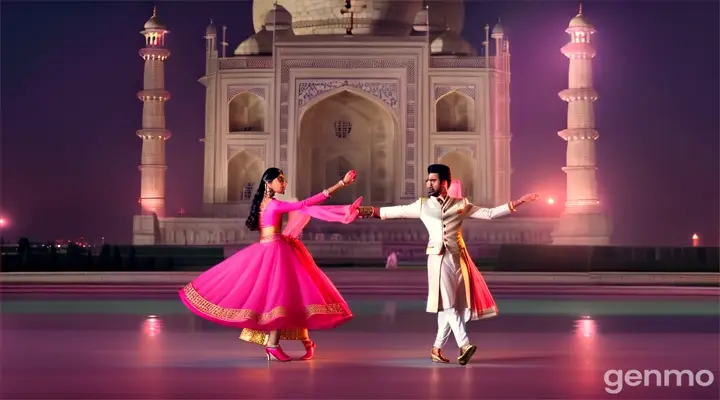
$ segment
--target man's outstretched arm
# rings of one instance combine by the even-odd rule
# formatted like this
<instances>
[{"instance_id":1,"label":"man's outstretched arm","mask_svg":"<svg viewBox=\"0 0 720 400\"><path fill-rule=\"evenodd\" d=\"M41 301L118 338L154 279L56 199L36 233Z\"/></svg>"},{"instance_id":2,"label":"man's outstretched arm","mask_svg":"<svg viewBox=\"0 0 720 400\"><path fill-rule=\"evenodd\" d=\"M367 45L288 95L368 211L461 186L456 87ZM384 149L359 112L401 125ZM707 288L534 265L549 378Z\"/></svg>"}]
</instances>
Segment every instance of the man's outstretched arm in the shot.
<instances>
[{"instance_id":1,"label":"man's outstretched arm","mask_svg":"<svg viewBox=\"0 0 720 400\"><path fill-rule=\"evenodd\" d=\"M518 209L516 208L527 202L533 202L541 197L537 194L528 194L517 200L512 201L504 205L492 208L485 208L474 205L468 202L466 208L468 212L467 215L471 218L489 220L499 218L510 214Z\"/></svg>"},{"instance_id":2,"label":"man's outstretched arm","mask_svg":"<svg viewBox=\"0 0 720 400\"><path fill-rule=\"evenodd\" d=\"M359 216L362 218L396 219L405 219L420 218L422 206L422 197L416 201L408 205L404 205L388 207L383 207L363 206L359 207Z\"/></svg>"}]
</instances>

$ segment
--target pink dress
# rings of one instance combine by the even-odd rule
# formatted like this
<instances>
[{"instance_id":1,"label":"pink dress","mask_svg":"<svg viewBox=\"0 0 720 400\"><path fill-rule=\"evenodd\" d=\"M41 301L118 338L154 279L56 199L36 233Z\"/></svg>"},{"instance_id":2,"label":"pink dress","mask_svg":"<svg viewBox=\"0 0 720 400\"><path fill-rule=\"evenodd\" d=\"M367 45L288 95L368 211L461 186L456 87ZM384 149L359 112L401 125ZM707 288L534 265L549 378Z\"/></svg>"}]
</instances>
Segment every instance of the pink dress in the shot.
<instances>
[{"instance_id":1,"label":"pink dress","mask_svg":"<svg viewBox=\"0 0 720 400\"><path fill-rule=\"evenodd\" d=\"M261 237L260 242L247 247L200 275L180 291L180 297L187 308L200 317L225 326L266 332L276 330L332 329L352 319L352 314L346 302L330 280L319 268L306 248L297 238L305 223L312 217L334 222L350 223L355 219L362 197L349 206L333 206L311 207L326 200L326 196L320 193L302 201L288 202L272 199L266 205L260 216L260 228L281 226L283 214L292 213L288 227L283 233L277 232Z\"/></svg>"}]
</instances>

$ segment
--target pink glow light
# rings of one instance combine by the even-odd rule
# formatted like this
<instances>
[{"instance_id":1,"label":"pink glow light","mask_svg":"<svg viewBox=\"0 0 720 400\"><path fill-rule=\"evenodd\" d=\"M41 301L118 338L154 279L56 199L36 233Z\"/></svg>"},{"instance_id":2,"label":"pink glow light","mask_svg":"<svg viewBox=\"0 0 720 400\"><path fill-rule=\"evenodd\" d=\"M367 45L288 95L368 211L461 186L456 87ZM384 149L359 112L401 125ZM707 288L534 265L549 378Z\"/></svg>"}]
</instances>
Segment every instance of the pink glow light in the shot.
<instances>
[{"instance_id":1,"label":"pink glow light","mask_svg":"<svg viewBox=\"0 0 720 400\"><path fill-rule=\"evenodd\" d=\"M162 323L158 317L154 315L149 315L144 321L142 325L142 331L146 336L153 337L157 336L161 333L162 329Z\"/></svg>"},{"instance_id":2,"label":"pink glow light","mask_svg":"<svg viewBox=\"0 0 720 400\"><path fill-rule=\"evenodd\" d=\"M691 238L693 247L698 247L700 244L700 238L698 234L696 233L694 233Z\"/></svg>"},{"instance_id":3,"label":"pink glow light","mask_svg":"<svg viewBox=\"0 0 720 400\"><path fill-rule=\"evenodd\" d=\"M577 335L586 338L590 338L595 336L597 332L597 324L595 320L588 316L585 316L575 322L575 326L576 330L575 331Z\"/></svg>"}]
</instances>

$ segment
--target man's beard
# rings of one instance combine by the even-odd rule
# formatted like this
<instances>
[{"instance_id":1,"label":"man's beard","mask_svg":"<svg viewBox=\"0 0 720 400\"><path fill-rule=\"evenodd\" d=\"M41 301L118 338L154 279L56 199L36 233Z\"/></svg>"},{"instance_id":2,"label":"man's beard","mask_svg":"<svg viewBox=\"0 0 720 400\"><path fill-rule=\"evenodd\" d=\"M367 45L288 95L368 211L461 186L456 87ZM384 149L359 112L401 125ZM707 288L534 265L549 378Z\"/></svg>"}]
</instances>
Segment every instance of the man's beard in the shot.
<instances>
[{"instance_id":1,"label":"man's beard","mask_svg":"<svg viewBox=\"0 0 720 400\"><path fill-rule=\"evenodd\" d=\"M439 197L441 193L441 189L437 189L437 190L430 188L428 190L428 196L431 197Z\"/></svg>"}]
</instances>

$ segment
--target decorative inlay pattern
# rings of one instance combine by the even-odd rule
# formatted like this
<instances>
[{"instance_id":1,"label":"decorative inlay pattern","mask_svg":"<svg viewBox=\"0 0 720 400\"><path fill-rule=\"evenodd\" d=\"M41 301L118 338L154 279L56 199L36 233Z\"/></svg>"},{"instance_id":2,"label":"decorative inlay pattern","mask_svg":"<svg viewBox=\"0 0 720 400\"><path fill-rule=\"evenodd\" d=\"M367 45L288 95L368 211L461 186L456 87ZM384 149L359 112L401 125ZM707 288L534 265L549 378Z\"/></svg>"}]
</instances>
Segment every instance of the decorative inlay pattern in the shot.
<instances>
[{"instance_id":1,"label":"decorative inlay pattern","mask_svg":"<svg viewBox=\"0 0 720 400\"><path fill-rule=\"evenodd\" d=\"M393 109L397 109L399 101L398 82L387 82L360 80L300 80L297 86L297 90L298 108L303 107L316 97L327 92L343 87L352 87L361 90L374 96L381 100Z\"/></svg>"},{"instance_id":2,"label":"decorative inlay pattern","mask_svg":"<svg viewBox=\"0 0 720 400\"><path fill-rule=\"evenodd\" d=\"M440 86L435 86L434 91L435 100L437 101L439 99L443 96L451 92L455 91L466 95L474 100L476 99L476 88L474 85L462 86L456 86L438 85Z\"/></svg>"},{"instance_id":3,"label":"decorative inlay pattern","mask_svg":"<svg viewBox=\"0 0 720 400\"><path fill-rule=\"evenodd\" d=\"M494 65L494 57L489 57L490 61L490 66L487 65L485 57L464 57L460 58L450 57L430 57L429 68L478 68L476 69L488 68Z\"/></svg>"},{"instance_id":4,"label":"decorative inlay pattern","mask_svg":"<svg viewBox=\"0 0 720 400\"><path fill-rule=\"evenodd\" d=\"M264 145L243 145L229 144L227 147L227 158L228 162L233 156L242 151L245 151L261 160L265 160L266 156L266 149Z\"/></svg>"},{"instance_id":5,"label":"decorative inlay pattern","mask_svg":"<svg viewBox=\"0 0 720 400\"><path fill-rule=\"evenodd\" d=\"M474 160L477 154L477 150L475 145L464 145L435 145L434 151L436 162L445 155L451 152L456 151L467 155Z\"/></svg>"},{"instance_id":6,"label":"decorative inlay pattern","mask_svg":"<svg viewBox=\"0 0 720 400\"><path fill-rule=\"evenodd\" d=\"M406 97L406 111L407 121L405 130L406 146L412 147L415 152L416 135L415 110L417 78L417 66L414 59L391 59L383 58L381 59L289 59L281 61L280 98L280 124L279 128L280 168L287 169L287 155L289 120L290 76L290 69L321 68L342 70L351 69L383 69L389 68L406 70L406 82L407 88ZM405 178L403 189L403 197L416 197L416 182L414 178ZM405 158L404 166L414 166L415 160L410 160ZM296 107L300 108L300 97L298 96ZM396 97L395 104L399 104L399 92ZM283 160L283 149L286 153Z\"/></svg>"},{"instance_id":7,"label":"decorative inlay pattern","mask_svg":"<svg viewBox=\"0 0 720 400\"><path fill-rule=\"evenodd\" d=\"M236 86L229 86L227 92L227 100L229 101L236 96L242 93L246 92L250 92L256 95L266 101L266 89L261 87Z\"/></svg>"},{"instance_id":8,"label":"decorative inlay pattern","mask_svg":"<svg viewBox=\"0 0 720 400\"><path fill-rule=\"evenodd\" d=\"M219 59L219 68L222 70L245 69L273 69L273 61L271 57L235 57L231 58Z\"/></svg>"}]
</instances>

